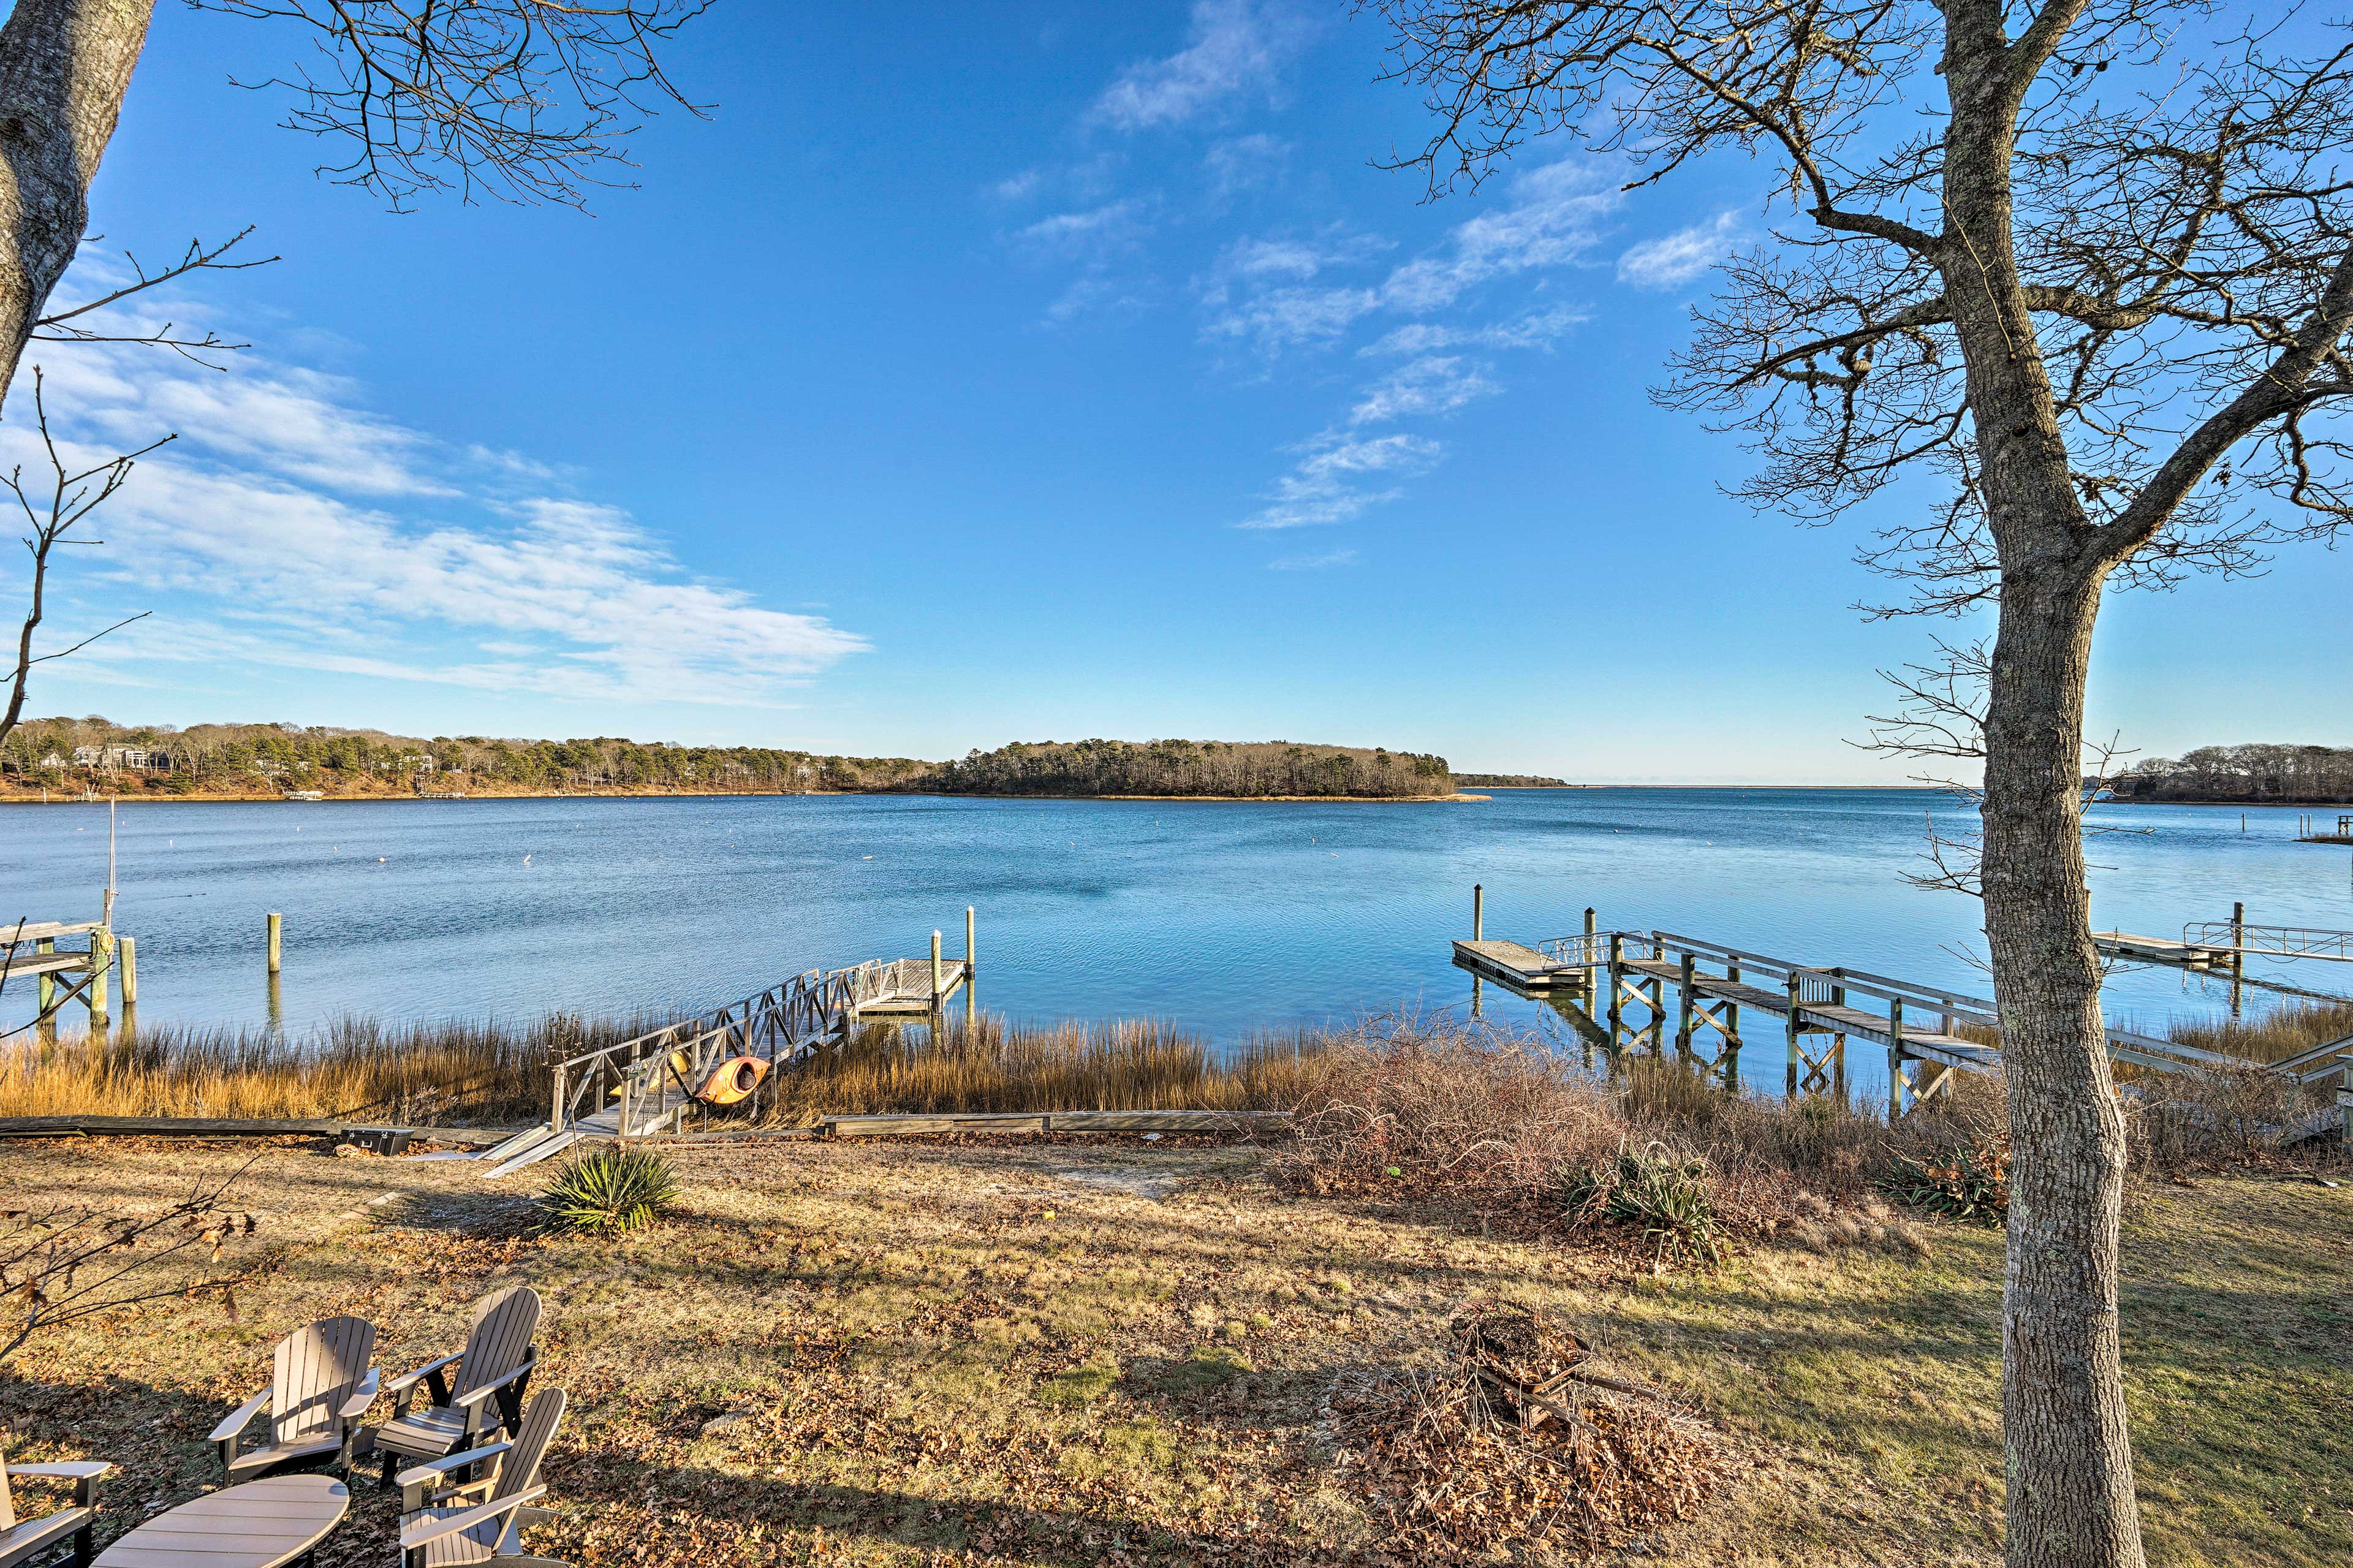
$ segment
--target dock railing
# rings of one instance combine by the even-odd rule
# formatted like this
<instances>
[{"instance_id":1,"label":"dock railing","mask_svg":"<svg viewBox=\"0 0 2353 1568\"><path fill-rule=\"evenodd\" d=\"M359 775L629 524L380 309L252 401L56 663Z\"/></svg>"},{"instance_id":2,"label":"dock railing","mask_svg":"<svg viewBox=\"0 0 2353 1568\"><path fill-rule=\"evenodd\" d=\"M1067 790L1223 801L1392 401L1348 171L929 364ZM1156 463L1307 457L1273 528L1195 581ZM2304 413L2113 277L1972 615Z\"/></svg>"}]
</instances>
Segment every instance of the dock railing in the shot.
<instances>
[{"instance_id":1,"label":"dock railing","mask_svg":"<svg viewBox=\"0 0 2353 1568\"><path fill-rule=\"evenodd\" d=\"M2254 955L2353 962L2353 931L2253 925L2229 921L2191 922L2184 927L2184 946L2213 948Z\"/></svg>"}]
</instances>

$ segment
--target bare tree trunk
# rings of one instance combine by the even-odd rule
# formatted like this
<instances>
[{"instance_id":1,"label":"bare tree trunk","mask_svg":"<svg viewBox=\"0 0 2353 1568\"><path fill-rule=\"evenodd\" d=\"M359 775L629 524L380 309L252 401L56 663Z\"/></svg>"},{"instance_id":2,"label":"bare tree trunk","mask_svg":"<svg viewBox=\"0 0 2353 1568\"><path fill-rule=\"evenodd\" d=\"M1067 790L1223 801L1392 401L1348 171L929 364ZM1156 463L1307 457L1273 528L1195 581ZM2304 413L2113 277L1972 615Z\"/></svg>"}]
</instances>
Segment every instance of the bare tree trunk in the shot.
<instances>
[{"instance_id":1,"label":"bare tree trunk","mask_svg":"<svg viewBox=\"0 0 2353 1568\"><path fill-rule=\"evenodd\" d=\"M2118 1309L2118 1230L2126 1155L2124 1124L2108 1067L2079 821L2083 694L2100 585L2062 567L2047 579L2005 582L1987 730L1983 878L1987 928L2001 1019L2013 1156L2007 1255L2003 1394L2008 1563L2011 1568L2139 1568L2142 1560L2121 1369Z\"/></svg>"},{"instance_id":2,"label":"bare tree trunk","mask_svg":"<svg viewBox=\"0 0 2353 1568\"><path fill-rule=\"evenodd\" d=\"M2118 1313L2119 1222L2126 1153L2122 1117L2110 1076L2081 834L2084 705L2093 635L2105 573L2072 479L2064 436L2016 261L2011 173L2019 105L2030 79L2015 69L1999 4L1949 5L1944 60L1954 108L1945 142L1946 291L1969 374L1968 399L1987 515L2002 566L1986 730L1981 883L2008 1086L2012 1162L2005 1289L2003 1390L2008 1568L2143 1568L2122 1377Z\"/></svg>"},{"instance_id":3,"label":"bare tree trunk","mask_svg":"<svg viewBox=\"0 0 2353 1568\"><path fill-rule=\"evenodd\" d=\"M52 289L72 259L88 224L87 195L114 127L151 20L153 0L16 0L0 36L0 402L5 400L35 321L41 316Z\"/></svg>"}]
</instances>

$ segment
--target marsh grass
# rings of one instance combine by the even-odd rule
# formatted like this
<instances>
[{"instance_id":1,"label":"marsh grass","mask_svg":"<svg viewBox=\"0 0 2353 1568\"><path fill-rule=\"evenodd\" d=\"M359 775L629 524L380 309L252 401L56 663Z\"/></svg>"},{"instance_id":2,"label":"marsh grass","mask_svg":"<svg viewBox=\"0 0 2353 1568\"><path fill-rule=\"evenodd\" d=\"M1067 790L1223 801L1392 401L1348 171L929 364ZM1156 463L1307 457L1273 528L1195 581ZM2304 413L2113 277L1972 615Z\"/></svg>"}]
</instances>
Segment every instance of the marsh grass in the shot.
<instances>
[{"instance_id":1,"label":"marsh grass","mask_svg":"<svg viewBox=\"0 0 2353 1568\"><path fill-rule=\"evenodd\" d=\"M786 1122L809 1122L826 1115L1148 1109L1289 1110L1324 1045L1323 1036L1263 1038L1221 1057L1200 1037L1153 1019L1019 1026L986 1015L968 1023L955 1020L934 1041L925 1031L871 1026L776 1081L773 1115Z\"/></svg>"},{"instance_id":2,"label":"marsh grass","mask_svg":"<svg viewBox=\"0 0 2353 1568\"><path fill-rule=\"evenodd\" d=\"M2280 1007L2255 1018L2176 1022L2169 1026L2167 1036L2173 1040L2261 1063L2283 1060L2319 1046L2353 1037L2353 1001L2340 1002L2304 1002Z\"/></svg>"},{"instance_id":3,"label":"marsh grass","mask_svg":"<svg viewBox=\"0 0 2353 1568\"><path fill-rule=\"evenodd\" d=\"M551 1016L528 1023L452 1021L392 1024L348 1016L301 1036L266 1029L186 1026L124 1027L94 1037L69 1036L52 1043L26 1034L0 1044L0 1116L109 1115L290 1119L378 1119L415 1125L515 1122L543 1116L550 1052L568 1055L658 1026L660 1019Z\"/></svg>"}]
</instances>

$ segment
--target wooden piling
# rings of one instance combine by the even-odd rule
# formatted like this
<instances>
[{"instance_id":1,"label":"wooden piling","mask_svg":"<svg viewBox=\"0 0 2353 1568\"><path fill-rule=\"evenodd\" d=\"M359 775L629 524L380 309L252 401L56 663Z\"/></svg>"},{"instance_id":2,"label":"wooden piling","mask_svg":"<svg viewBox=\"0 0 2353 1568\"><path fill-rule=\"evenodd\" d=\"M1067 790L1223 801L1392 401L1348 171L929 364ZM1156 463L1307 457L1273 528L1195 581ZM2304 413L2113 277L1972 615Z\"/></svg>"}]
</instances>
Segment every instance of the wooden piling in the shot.
<instances>
[{"instance_id":1,"label":"wooden piling","mask_svg":"<svg viewBox=\"0 0 2353 1568\"><path fill-rule=\"evenodd\" d=\"M1695 997L1694 972L1696 960L1687 952L1681 959L1679 983L1679 1023L1676 1039L1678 1058L1687 1058L1692 1054L1694 1027L1693 1017Z\"/></svg>"},{"instance_id":2,"label":"wooden piling","mask_svg":"<svg viewBox=\"0 0 2353 1568\"><path fill-rule=\"evenodd\" d=\"M1890 1104L1889 1118L1891 1126L1905 1114L1904 1091L1905 1082L1903 1067L1904 1002L1899 995L1889 999L1889 1031L1888 1063L1890 1084Z\"/></svg>"},{"instance_id":3,"label":"wooden piling","mask_svg":"<svg viewBox=\"0 0 2353 1568\"><path fill-rule=\"evenodd\" d=\"M57 985L52 974L44 971L37 976L36 983L37 1009L43 1018L47 1018L56 1006ZM37 958L54 954L57 946L53 938L41 938L35 942L35 953Z\"/></svg>"},{"instance_id":4,"label":"wooden piling","mask_svg":"<svg viewBox=\"0 0 2353 1568\"><path fill-rule=\"evenodd\" d=\"M135 940L125 934L117 940L121 979L121 997L126 1013L137 1005L137 985L135 958Z\"/></svg>"},{"instance_id":5,"label":"wooden piling","mask_svg":"<svg viewBox=\"0 0 2353 1568\"><path fill-rule=\"evenodd\" d=\"M2244 901L2234 901L2232 921L2232 979L2231 1011L2234 1017L2240 1014L2242 1004L2242 988L2243 974Z\"/></svg>"},{"instance_id":6,"label":"wooden piling","mask_svg":"<svg viewBox=\"0 0 2353 1568\"><path fill-rule=\"evenodd\" d=\"M1610 1049L1614 1052L1620 1047L1621 1033L1620 966L1622 959L1622 936L1613 931L1609 938L1606 976L1608 1002L1607 1014Z\"/></svg>"},{"instance_id":7,"label":"wooden piling","mask_svg":"<svg viewBox=\"0 0 2353 1568\"><path fill-rule=\"evenodd\" d=\"M932 1010L936 1015L939 1011L944 989L943 977L942 932L935 929L931 937L930 971Z\"/></svg>"},{"instance_id":8,"label":"wooden piling","mask_svg":"<svg viewBox=\"0 0 2353 1568\"><path fill-rule=\"evenodd\" d=\"M282 916L277 912L269 912L266 918L267 966L269 973L274 975L280 972L281 961Z\"/></svg>"},{"instance_id":9,"label":"wooden piling","mask_svg":"<svg viewBox=\"0 0 2353 1568\"><path fill-rule=\"evenodd\" d=\"M976 913L974 906L968 906L965 914L965 963L966 983L968 987L976 971Z\"/></svg>"},{"instance_id":10,"label":"wooden piling","mask_svg":"<svg viewBox=\"0 0 2353 1568\"><path fill-rule=\"evenodd\" d=\"M1794 969L1787 977L1787 1065L1785 1094L1794 1099L1798 1093L1802 1053L1800 1040L1802 1027L1799 1016L1801 1002L1801 977Z\"/></svg>"},{"instance_id":11,"label":"wooden piling","mask_svg":"<svg viewBox=\"0 0 2353 1568\"><path fill-rule=\"evenodd\" d=\"M1472 942L1483 941L1483 884L1474 884L1473 898Z\"/></svg>"},{"instance_id":12,"label":"wooden piling","mask_svg":"<svg viewBox=\"0 0 2353 1568\"><path fill-rule=\"evenodd\" d=\"M93 1035L107 1026L111 1015L111 1001L114 939L111 931L103 926L90 932L90 946L91 975L85 994L88 1005L90 1027Z\"/></svg>"}]
</instances>

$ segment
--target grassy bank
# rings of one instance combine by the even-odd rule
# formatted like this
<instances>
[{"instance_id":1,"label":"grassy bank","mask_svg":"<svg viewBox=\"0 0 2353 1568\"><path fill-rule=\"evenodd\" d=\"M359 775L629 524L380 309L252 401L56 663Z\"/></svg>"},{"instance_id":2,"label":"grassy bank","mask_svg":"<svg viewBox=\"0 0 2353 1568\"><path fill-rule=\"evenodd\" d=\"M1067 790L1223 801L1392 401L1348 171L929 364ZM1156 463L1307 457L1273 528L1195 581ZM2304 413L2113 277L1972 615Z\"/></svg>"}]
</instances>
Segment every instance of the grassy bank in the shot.
<instances>
[{"instance_id":1,"label":"grassy bank","mask_svg":"<svg viewBox=\"0 0 2353 1568\"><path fill-rule=\"evenodd\" d=\"M556 1519L533 1531L532 1549L589 1568L609 1563L1122 1564L1395 1563L1381 1530L1326 1440L1333 1392L1372 1373L1430 1368L1449 1314L1472 1297L1555 1310L1631 1374L1666 1388L1726 1453L1696 1516L1640 1538L1620 1562L1802 1568L1997 1563L2003 1479L1998 1426L2000 1233L1923 1221L1924 1251L1754 1244L1717 1270L1651 1278L1611 1255L1494 1230L1396 1189L1310 1196L1251 1147L1113 1139L1070 1144L781 1145L680 1150L682 1208L660 1227L617 1240L533 1236L528 1195L482 1185L465 1166L332 1158L292 1145L268 1150L240 1183L271 1257L232 1321L218 1302L177 1300L36 1341L0 1369L0 1415L16 1459L111 1458L101 1539L218 1482L210 1426L256 1386L276 1337L321 1316L356 1310L383 1326L379 1363L399 1370L454 1347L479 1294L527 1281L549 1301L539 1385L566 1387L573 1402L544 1470ZM2126 1215L2121 1304L2128 1408L2153 1563L2316 1568L2353 1555L2353 1430L2344 1422L2344 1366L2353 1363L2353 1216L2347 1190L2231 1176L2144 1194ZM112 1141L48 1145L14 1172L16 1201L170 1202L195 1178L234 1171L251 1148ZM393 1499L367 1484L320 1561L329 1568L392 1562Z\"/></svg>"}]
</instances>

